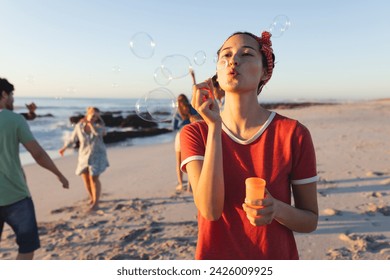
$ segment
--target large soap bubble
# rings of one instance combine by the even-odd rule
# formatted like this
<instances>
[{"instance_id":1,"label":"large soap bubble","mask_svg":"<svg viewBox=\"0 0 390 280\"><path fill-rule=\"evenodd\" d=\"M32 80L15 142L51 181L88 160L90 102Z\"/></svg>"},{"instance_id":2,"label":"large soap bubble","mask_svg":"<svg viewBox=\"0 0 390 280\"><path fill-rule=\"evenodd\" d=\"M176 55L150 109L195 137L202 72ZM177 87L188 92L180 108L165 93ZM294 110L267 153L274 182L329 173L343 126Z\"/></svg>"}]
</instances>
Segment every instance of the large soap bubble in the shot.
<instances>
[{"instance_id":1,"label":"large soap bubble","mask_svg":"<svg viewBox=\"0 0 390 280\"><path fill-rule=\"evenodd\" d=\"M151 58L154 54L156 45L152 37L147 33L143 32L139 32L139 33L134 34L131 39L129 45L131 50L134 55L140 58L145 59Z\"/></svg>"},{"instance_id":2,"label":"large soap bubble","mask_svg":"<svg viewBox=\"0 0 390 280\"><path fill-rule=\"evenodd\" d=\"M179 79L184 77L188 75L191 68L192 68L190 60L186 57L186 56L178 54L174 54L176 55L170 55L163 58L161 64L162 70L166 76L172 79Z\"/></svg>"},{"instance_id":3,"label":"large soap bubble","mask_svg":"<svg viewBox=\"0 0 390 280\"><path fill-rule=\"evenodd\" d=\"M177 104L175 95L171 91L164 87L160 87L151 91L147 93L137 101L135 107L137 115L141 118L147 121L156 122L164 122L172 120L177 110Z\"/></svg>"}]
</instances>

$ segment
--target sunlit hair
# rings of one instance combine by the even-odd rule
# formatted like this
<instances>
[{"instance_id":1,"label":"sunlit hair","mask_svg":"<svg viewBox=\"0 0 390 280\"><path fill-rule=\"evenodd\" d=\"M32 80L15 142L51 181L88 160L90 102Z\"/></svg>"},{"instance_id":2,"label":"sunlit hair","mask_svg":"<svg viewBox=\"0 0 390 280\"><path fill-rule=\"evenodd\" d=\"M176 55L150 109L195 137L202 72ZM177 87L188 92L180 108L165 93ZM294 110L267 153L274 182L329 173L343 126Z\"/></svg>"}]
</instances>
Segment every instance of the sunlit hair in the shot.
<instances>
[{"instance_id":1,"label":"sunlit hair","mask_svg":"<svg viewBox=\"0 0 390 280\"><path fill-rule=\"evenodd\" d=\"M259 50L262 56L262 60L263 66L266 69L267 77L265 80L260 81L257 94L260 94L265 84L269 81L272 76L274 65L275 60L275 56L273 52L272 45L270 38L271 38L271 34L269 32L265 31L264 30L261 37L259 37L249 32L236 32L229 36L225 41L221 47L217 52L219 59L220 52L224 44L232 37L236 35L247 35L251 37L257 41L259 45Z\"/></svg>"},{"instance_id":2,"label":"sunlit hair","mask_svg":"<svg viewBox=\"0 0 390 280\"><path fill-rule=\"evenodd\" d=\"M96 113L94 112L99 113L100 113L100 110L98 108L94 107L87 107L86 111L87 115L90 115Z\"/></svg>"},{"instance_id":3,"label":"sunlit hair","mask_svg":"<svg viewBox=\"0 0 390 280\"><path fill-rule=\"evenodd\" d=\"M178 108L180 115L184 117L184 119L185 119L189 118L190 114L190 103L186 95L184 94L180 94L177 99L178 103Z\"/></svg>"}]
</instances>

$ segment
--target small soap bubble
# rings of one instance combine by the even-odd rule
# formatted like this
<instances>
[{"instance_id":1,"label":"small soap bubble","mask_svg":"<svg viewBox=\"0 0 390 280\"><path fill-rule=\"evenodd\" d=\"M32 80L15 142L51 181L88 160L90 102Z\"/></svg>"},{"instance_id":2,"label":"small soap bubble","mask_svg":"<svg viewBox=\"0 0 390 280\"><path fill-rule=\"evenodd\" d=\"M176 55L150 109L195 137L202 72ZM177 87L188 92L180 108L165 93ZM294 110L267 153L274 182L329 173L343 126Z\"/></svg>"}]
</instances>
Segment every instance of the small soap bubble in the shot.
<instances>
[{"instance_id":1,"label":"small soap bubble","mask_svg":"<svg viewBox=\"0 0 390 280\"><path fill-rule=\"evenodd\" d=\"M113 66L111 70L114 74L119 74L121 71L121 67L119 66Z\"/></svg>"},{"instance_id":2,"label":"small soap bubble","mask_svg":"<svg viewBox=\"0 0 390 280\"><path fill-rule=\"evenodd\" d=\"M171 74L168 69L163 70L163 69L161 66L157 68L156 69L154 73L154 79L156 83L162 86L166 86L167 85L171 82L172 78L171 79Z\"/></svg>"},{"instance_id":3,"label":"small soap bubble","mask_svg":"<svg viewBox=\"0 0 390 280\"><path fill-rule=\"evenodd\" d=\"M275 17L269 28L269 31L272 35L272 37L276 38L280 37L288 30L291 25L291 23L289 19L286 15L279 15Z\"/></svg>"},{"instance_id":4,"label":"small soap bubble","mask_svg":"<svg viewBox=\"0 0 390 280\"><path fill-rule=\"evenodd\" d=\"M193 59L195 64L198 65L203 65L206 61L206 57L207 59L206 53L203 51L199 51L194 54L194 59Z\"/></svg>"},{"instance_id":5,"label":"small soap bubble","mask_svg":"<svg viewBox=\"0 0 390 280\"><path fill-rule=\"evenodd\" d=\"M229 62L228 61L226 58L220 58L217 62L216 66L217 70L222 70L226 68L227 68Z\"/></svg>"},{"instance_id":6,"label":"small soap bubble","mask_svg":"<svg viewBox=\"0 0 390 280\"><path fill-rule=\"evenodd\" d=\"M28 75L26 78L27 83L34 84L35 83L35 79L33 75Z\"/></svg>"},{"instance_id":7,"label":"small soap bubble","mask_svg":"<svg viewBox=\"0 0 390 280\"><path fill-rule=\"evenodd\" d=\"M184 77L188 75L190 70L192 67L190 60L185 56L183 55L176 54L174 55L170 55L163 58L161 64L162 70L164 74L172 79L179 79Z\"/></svg>"},{"instance_id":8,"label":"small soap bubble","mask_svg":"<svg viewBox=\"0 0 390 280\"><path fill-rule=\"evenodd\" d=\"M162 122L171 121L176 113L177 109L177 105L176 98L172 92L166 88L161 87L151 91L147 93L137 101L135 107L137 115L141 118L147 121L154 122Z\"/></svg>"},{"instance_id":9,"label":"small soap bubble","mask_svg":"<svg viewBox=\"0 0 390 280\"><path fill-rule=\"evenodd\" d=\"M218 61L218 54L215 54L213 58L213 63L215 63L215 65Z\"/></svg>"},{"instance_id":10,"label":"small soap bubble","mask_svg":"<svg viewBox=\"0 0 390 280\"><path fill-rule=\"evenodd\" d=\"M151 36L147 33L143 32L139 32L139 33L134 34L131 39L129 45L131 50L134 55L140 58L145 59L151 58L154 54L156 45Z\"/></svg>"},{"instance_id":11,"label":"small soap bubble","mask_svg":"<svg viewBox=\"0 0 390 280\"><path fill-rule=\"evenodd\" d=\"M66 89L66 93L70 95L76 94L77 92L77 88L73 87L74 86L70 86Z\"/></svg>"}]
</instances>

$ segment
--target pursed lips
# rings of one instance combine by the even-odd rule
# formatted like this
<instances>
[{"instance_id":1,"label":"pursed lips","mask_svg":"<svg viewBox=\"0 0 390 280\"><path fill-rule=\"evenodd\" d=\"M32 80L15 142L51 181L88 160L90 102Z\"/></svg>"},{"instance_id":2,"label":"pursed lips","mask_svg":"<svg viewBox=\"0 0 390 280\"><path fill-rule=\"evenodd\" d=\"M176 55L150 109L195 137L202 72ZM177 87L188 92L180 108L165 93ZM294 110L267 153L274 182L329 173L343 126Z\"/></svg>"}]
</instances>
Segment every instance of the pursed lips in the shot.
<instances>
[{"instance_id":1,"label":"pursed lips","mask_svg":"<svg viewBox=\"0 0 390 280\"><path fill-rule=\"evenodd\" d=\"M234 76L232 77L239 75L238 71L237 71L233 68L229 70L228 73L229 76Z\"/></svg>"}]
</instances>

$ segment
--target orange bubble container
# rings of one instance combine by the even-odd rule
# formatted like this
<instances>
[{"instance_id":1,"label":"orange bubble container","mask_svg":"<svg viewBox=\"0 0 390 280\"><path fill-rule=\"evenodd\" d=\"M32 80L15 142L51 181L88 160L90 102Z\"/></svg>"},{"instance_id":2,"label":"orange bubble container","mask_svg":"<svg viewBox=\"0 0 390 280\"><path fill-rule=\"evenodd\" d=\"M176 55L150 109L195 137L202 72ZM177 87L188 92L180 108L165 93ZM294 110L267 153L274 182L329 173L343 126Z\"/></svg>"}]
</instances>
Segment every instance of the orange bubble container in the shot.
<instances>
[{"instance_id":1,"label":"orange bubble container","mask_svg":"<svg viewBox=\"0 0 390 280\"><path fill-rule=\"evenodd\" d=\"M253 201L260 200L264 198L266 183L267 182L263 179L258 177L250 177L245 180L246 190L246 195L245 202L249 205L254 208L262 208L262 206L254 204L253 205Z\"/></svg>"}]
</instances>

